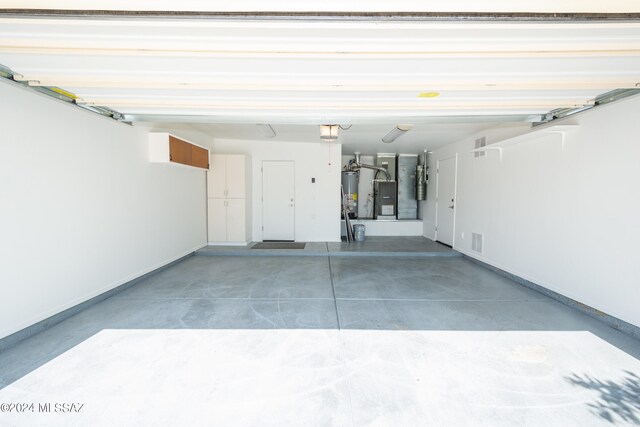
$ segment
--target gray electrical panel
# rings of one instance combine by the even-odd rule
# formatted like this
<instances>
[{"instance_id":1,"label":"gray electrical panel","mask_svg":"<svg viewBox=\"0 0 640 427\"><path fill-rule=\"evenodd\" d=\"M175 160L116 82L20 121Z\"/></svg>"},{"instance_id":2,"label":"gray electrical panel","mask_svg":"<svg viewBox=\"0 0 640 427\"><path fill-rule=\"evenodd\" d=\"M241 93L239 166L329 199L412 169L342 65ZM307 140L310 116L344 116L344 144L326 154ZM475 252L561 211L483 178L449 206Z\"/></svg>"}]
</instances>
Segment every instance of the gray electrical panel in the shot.
<instances>
[{"instance_id":1,"label":"gray electrical panel","mask_svg":"<svg viewBox=\"0 0 640 427\"><path fill-rule=\"evenodd\" d=\"M418 156L409 154L399 154L397 161L397 183L398 187L397 208L397 219L417 219L417 204L415 191L416 189L416 167L418 163Z\"/></svg>"},{"instance_id":2,"label":"gray electrical panel","mask_svg":"<svg viewBox=\"0 0 640 427\"><path fill-rule=\"evenodd\" d=\"M390 175L390 180L396 180L396 155L392 154L378 153L375 158L375 166L384 167ZM380 172L381 173L376 173L375 178L382 180L386 179L384 173Z\"/></svg>"},{"instance_id":3,"label":"gray electrical panel","mask_svg":"<svg viewBox=\"0 0 640 427\"><path fill-rule=\"evenodd\" d=\"M391 220L396 219L397 211L397 200L396 196L397 192L397 185L396 181L376 180L373 181L374 187L374 219L383 220Z\"/></svg>"}]
</instances>

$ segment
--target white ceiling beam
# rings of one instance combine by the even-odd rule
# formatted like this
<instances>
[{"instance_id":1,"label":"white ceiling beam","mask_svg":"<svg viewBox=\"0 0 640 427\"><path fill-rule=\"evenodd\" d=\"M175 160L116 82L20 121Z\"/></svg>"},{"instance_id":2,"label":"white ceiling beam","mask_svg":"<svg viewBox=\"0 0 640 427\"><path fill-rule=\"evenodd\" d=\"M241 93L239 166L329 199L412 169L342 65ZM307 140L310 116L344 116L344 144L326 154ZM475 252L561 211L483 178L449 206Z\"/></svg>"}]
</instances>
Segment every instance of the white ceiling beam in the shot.
<instances>
[{"instance_id":1,"label":"white ceiling beam","mask_svg":"<svg viewBox=\"0 0 640 427\"><path fill-rule=\"evenodd\" d=\"M241 90L246 89L273 90L323 90L327 88L357 90L424 90L435 87L452 90L506 88L536 89L541 88L570 88L577 89L635 85L640 79L640 60L636 69L608 69L592 67L588 70L566 71L562 69L528 72L511 69L506 73L497 68L493 71L472 70L444 73L429 71L409 73L402 69L390 70L386 73L351 74L328 71L320 74L311 69L294 74L286 70L276 73L242 70L235 72L226 72L183 70L158 69L145 71L133 68L118 70L54 70L44 67L40 69L23 67L20 73L15 75L17 80L38 82L43 85L62 84L80 87L164 88L168 86L176 88L217 89Z\"/></svg>"},{"instance_id":2,"label":"white ceiling beam","mask_svg":"<svg viewBox=\"0 0 640 427\"><path fill-rule=\"evenodd\" d=\"M159 96L156 100L123 98L125 99L108 98L82 99L81 102L91 105L108 106L119 110L126 107L133 108L158 108L194 110L233 111L237 114L240 111L254 110L267 111L297 110L318 111L358 111L365 115L370 111L391 113L403 110L417 112L423 112L449 110L479 111L498 110L515 110L526 111L533 110L539 112L556 108L569 108L588 104L583 100L579 99L567 100L527 100L523 101L513 100L480 100L443 102L423 104L402 102L392 103L379 103L369 102L365 103L328 101L286 102L270 103L266 101L251 102L229 101L225 102L203 99L165 99Z\"/></svg>"},{"instance_id":3,"label":"white ceiling beam","mask_svg":"<svg viewBox=\"0 0 640 427\"><path fill-rule=\"evenodd\" d=\"M357 114L353 115L329 116L316 114L301 115L297 114L289 114L271 115L262 113L254 115L211 115L185 114L164 112L154 112L142 114L125 114L124 120L135 122L201 123L214 124L254 124L265 121L274 125L316 125L325 124L334 120L355 125L393 125L403 121L415 124L441 124L484 123L516 123L521 122L528 123L541 122L542 114L518 114L450 115L381 115L366 117Z\"/></svg>"},{"instance_id":4,"label":"white ceiling beam","mask_svg":"<svg viewBox=\"0 0 640 427\"><path fill-rule=\"evenodd\" d=\"M133 46L148 50L192 49L198 51L273 51L362 52L373 46L379 51L420 51L427 44L433 49L445 51L463 51L472 46L491 46L493 50L545 50L570 51L576 46L593 46L597 50L626 49L638 47L640 22L613 23L530 23L526 24L500 23L391 23L387 22L365 23L309 23L236 21L230 22L194 20L184 21L176 20L52 19L18 19L0 18L0 37L5 45L14 47L127 49Z\"/></svg>"},{"instance_id":5,"label":"white ceiling beam","mask_svg":"<svg viewBox=\"0 0 640 427\"><path fill-rule=\"evenodd\" d=\"M522 93L533 92L542 96L547 92L560 91L574 93L582 91L598 92L612 88L627 89L640 87L640 76L637 81L629 80L579 81L569 83L525 82L518 84L513 83L473 84L437 83L405 85L389 84L374 84L362 85L352 84L330 85L305 84L280 85L255 83L249 84L220 84L156 82L78 82L71 79L49 79L20 77L17 81L23 81L32 86L57 86L66 87L69 91L93 95L97 94L140 93L152 93L159 90L173 94L182 93L187 94L194 93L224 96L237 93L244 97L248 92L253 95L270 96L274 93L280 93L284 96L294 96L299 93L303 95L318 93L330 96L341 97L359 94L374 94L378 96L388 96L392 94L407 97L427 97L431 94L439 94L456 95L460 93L487 93L485 96L510 92Z\"/></svg>"},{"instance_id":6,"label":"white ceiling beam","mask_svg":"<svg viewBox=\"0 0 640 427\"><path fill-rule=\"evenodd\" d=\"M275 50L271 51L262 50L258 51L242 50L201 50L186 48L170 50L166 49L160 49L153 50L135 47L129 48L59 47L49 47L26 45L8 45L3 40L0 44L0 53L13 53L39 55L76 55L80 56L93 55L105 56L181 58L188 57L198 58L202 57L230 59L267 59L271 60L286 59L298 59L302 60L315 59L338 59L342 61L417 59L468 59L479 58L483 59L500 58L577 58L636 57L640 56L640 44L599 49L588 46L564 50L552 48L540 50L533 49L503 50L454 50L450 51L438 50L427 50L410 52L400 51L290 51Z\"/></svg>"},{"instance_id":7,"label":"white ceiling beam","mask_svg":"<svg viewBox=\"0 0 640 427\"><path fill-rule=\"evenodd\" d=\"M8 66L19 74L47 73L70 74L107 72L133 76L175 75L180 74L235 76L238 80L258 75L291 82L309 78L324 73L327 79L377 79L383 76L402 79L421 76L450 76L458 78L466 76L487 76L487 83L491 83L492 77L503 78L540 75L552 78L557 77L567 78L573 76L638 76L640 68L640 56L596 58L583 57L573 58L554 57L543 60L539 58L504 58L497 60L490 58L474 58L445 60L432 58L405 59L400 62L397 58L348 61L339 58L331 60L323 59L276 59L267 57L250 61L240 58L217 58L195 57L172 58L133 56L65 55L48 55L0 52L0 63Z\"/></svg>"},{"instance_id":8,"label":"white ceiling beam","mask_svg":"<svg viewBox=\"0 0 640 427\"><path fill-rule=\"evenodd\" d=\"M56 86L65 87L72 92L85 90L104 89L124 90L129 89L178 90L192 91L197 90L229 92L229 91L246 92L315 92L332 93L338 96L342 94L353 92L398 92L411 93L415 96L422 92L434 91L439 92L465 92L469 91L482 92L527 91L541 92L550 91L606 91L612 88L625 89L640 88L640 77L638 81L626 80L613 80L597 82L576 82L568 84L547 84L543 83L515 84L496 83L491 85L483 84L464 84L438 83L418 85L406 85L400 86L391 84L369 85L352 85L348 84L340 85L291 85L287 86L263 84L216 84L156 82L97 82L93 83L59 79L45 79L29 78L19 80L24 81L33 86Z\"/></svg>"}]
</instances>

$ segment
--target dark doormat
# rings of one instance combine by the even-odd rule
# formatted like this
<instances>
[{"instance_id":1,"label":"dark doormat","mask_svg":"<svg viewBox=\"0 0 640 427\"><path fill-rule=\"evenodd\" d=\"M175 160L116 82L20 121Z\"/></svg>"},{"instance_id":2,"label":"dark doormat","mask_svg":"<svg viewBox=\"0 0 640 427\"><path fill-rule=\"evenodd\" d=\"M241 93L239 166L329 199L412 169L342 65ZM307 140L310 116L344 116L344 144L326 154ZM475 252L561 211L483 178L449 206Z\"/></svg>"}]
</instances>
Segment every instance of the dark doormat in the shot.
<instances>
[{"instance_id":1,"label":"dark doormat","mask_svg":"<svg viewBox=\"0 0 640 427\"><path fill-rule=\"evenodd\" d=\"M250 248L253 249L304 249L306 244L305 243L289 242L258 242Z\"/></svg>"}]
</instances>

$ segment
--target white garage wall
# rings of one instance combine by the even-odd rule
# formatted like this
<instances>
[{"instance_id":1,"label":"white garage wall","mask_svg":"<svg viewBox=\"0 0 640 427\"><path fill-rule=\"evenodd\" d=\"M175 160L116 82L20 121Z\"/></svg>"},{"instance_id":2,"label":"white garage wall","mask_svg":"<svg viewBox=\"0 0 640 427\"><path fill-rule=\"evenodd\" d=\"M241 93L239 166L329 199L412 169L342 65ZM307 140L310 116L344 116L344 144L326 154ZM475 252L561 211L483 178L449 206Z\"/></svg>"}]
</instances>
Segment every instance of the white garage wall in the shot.
<instances>
[{"instance_id":1,"label":"white garage wall","mask_svg":"<svg viewBox=\"0 0 640 427\"><path fill-rule=\"evenodd\" d=\"M316 143L215 139L215 154L246 154L251 156L252 170L252 241L262 241L262 182L261 165L264 160L295 160L295 237L296 241L315 242L340 241L340 193L341 149L340 145L323 142ZM311 178L316 178L315 184L311 182Z\"/></svg>"},{"instance_id":2,"label":"white garage wall","mask_svg":"<svg viewBox=\"0 0 640 427\"><path fill-rule=\"evenodd\" d=\"M206 245L206 172L192 168L148 163L147 131L118 123L5 82L0 82L0 270L0 338L8 335L106 291Z\"/></svg>"},{"instance_id":3,"label":"white garage wall","mask_svg":"<svg viewBox=\"0 0 640 427\"><path fill-rule=\"evenodd\" d=\"M560 135L551 135L505 147L502 161L495 150L483 158L474 158L471 152L476 137L487 135L487 144L500 140L502 135L487 133L436 150L430 160L431 171L435 172L436 161L458 153L458 174L455 249L640 327L640 264L635 256L640 238L640 141L640 96L601 107L558 122L558 124L579 124L579 129L568 134L563 150ZM434 173L430 177L424 224L425 236L434 239L436 179ZM481 255L471 252L471 232L484 233L484 249Z\"/></svg>"}]
</instances>

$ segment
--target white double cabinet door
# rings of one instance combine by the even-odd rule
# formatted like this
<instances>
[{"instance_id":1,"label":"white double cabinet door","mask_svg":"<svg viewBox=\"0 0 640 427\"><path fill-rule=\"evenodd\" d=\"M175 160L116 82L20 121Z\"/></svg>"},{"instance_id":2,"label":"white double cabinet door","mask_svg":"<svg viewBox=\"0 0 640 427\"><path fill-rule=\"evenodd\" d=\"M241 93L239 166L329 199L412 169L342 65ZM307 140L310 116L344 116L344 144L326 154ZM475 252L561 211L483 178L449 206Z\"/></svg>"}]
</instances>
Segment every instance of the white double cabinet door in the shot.
<instances>
[{"instance_id":1,"label":"white double cabinet door","mask_svg":"<svg viewBox=\"0 0 640 427\"><path fill-rule=\"evenodd\" d=\"M208 175L208 242L213 243L246 243L247 239L246 212L246 155L231 155L211 154L210 167Z\"/></svg>"}]
</instances>

